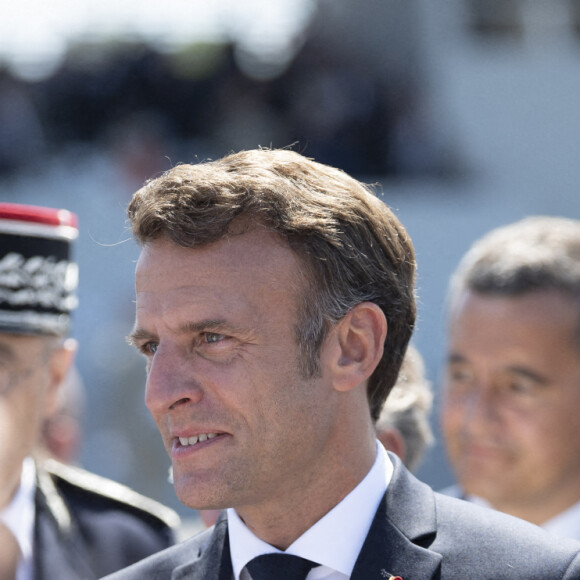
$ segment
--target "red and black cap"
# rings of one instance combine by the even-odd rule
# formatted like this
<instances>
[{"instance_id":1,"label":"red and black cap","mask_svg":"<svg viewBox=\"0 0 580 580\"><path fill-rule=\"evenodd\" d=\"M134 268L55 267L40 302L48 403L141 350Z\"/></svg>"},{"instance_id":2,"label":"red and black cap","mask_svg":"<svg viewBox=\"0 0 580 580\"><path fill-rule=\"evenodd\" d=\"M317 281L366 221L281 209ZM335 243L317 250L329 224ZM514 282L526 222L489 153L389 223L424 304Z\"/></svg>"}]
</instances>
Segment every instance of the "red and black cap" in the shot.
<instances>
[{"instance_id":1,"label":"red and black cap","mask_svg":"<svg viewBox=\"0 0 580 580\"><path fill-rule=\"evenodd\" d=\"M12 333L64 335L69 331L70 313L77 305L76 289L78 281L78 267L71 259L71 246L78 233L76 215L66 210L0 202L0 332Z\"/></svg>"}]
</instances>

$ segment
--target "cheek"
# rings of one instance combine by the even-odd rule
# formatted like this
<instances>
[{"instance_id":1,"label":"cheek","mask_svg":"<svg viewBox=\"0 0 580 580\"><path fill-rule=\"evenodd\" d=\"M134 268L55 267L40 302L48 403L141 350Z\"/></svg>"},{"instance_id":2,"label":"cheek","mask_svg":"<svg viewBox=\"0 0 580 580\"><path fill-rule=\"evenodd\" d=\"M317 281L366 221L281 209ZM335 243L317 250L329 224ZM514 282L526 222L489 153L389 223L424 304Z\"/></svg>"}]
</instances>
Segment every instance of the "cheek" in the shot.
<instances>
[{"instance_id":1,"label":"cheek","mask_svg":"<svg viewBox=\"0 0 580 580\"><path fill-rule=\"evenodd\" d=\"M559 409L544 408L533 414L518 418L517 429L521 440L531 447L535 448L537 453L549 456L561 450L567 453L573 448L580 449L580 423L573 405L569 405Z\"/></svg>"},{"instance_id":2,"label":"cheek","mask_svg":"<svg viewBox=\"0 0 580 580\"><path fill-rule=\"evenodd\" d=\"M462 419L465 415L464 410L464 406L456 402L454 402L450 399L445 399L442 405L440 416L440 422L443 433L446 437L454 434L459 430L462 423Z\"/></svg>"},{"instance_id":3,"label":"cheek","mask_svg":"<svg viewBox=\"0 0 580 580\"><path fill-rule=\"evenodd\" d=\"M22 439L21 440L17 421L21 418L15 416L8 407L3 400L0 399L0 475L0 509L7 505L18 485L22 461L28 453L28 447Z\"/></svg>"},{"instance_id":4,"label":"cheek","mask_svg":"<svg viewBox=\"0 0 580 580\"><path fill-rule=\"evenodd\" d=\"M563 435L563 431L567 431L568 427L563 426L550 410L543 408L523 411L509 410L504 412L500 435L505 444L520 458L527 461L532 461L537 464L539 469L544 469L545 465L549 464L554 456L558 454L558 449L567 448L569 443Z\"/></svg>"},{"instance_id":5,"label":"cheek","mask_svg":"<svg viewBox=\"0 0 580 580\"><path fill-rule=\"evenodd\" d=\"M3 465L7 462L15 461L19 463L23 458L31 453L40 436L40 426L41 420L40 405L28 397L24 397L22 392L13 392L0 403L0 419L1 427L0 454ZM7 468L6 472L2 467L1 473L10 473L11 469Z\"/></svg>"},{"instance_id":6,"label":"cheek","mask_svg":"<svg viewBox=\"0 0 580 580\"><path fill-rule=\"evenodd\" d=\"M6 460L11 454L13 450L19 443L19 433L18 425L21 420L19 413L15 412L14 405L9 405L5 397L0 400L0 473L5 473L4 467Z\"/></svg>"},{"instance_id":7,"label":"cheek","mask_svg":"<svg viewBox=\"0 0 580 580\"><path fill-rule=\"evenodd\" d=\"M49 417L51 413L55 410L57 399L57 388L49 389L49 385L47 377L43 376L38 376L25 384L19 385L13 401L13 410L15 415L19 417L20 424L18 428L23 439L37 441L40 436L41 429L45 418Z\"/></svg>"},{"instance_id":8,"label":"cheek","mask_svg":"<svg viewBox=\"0 0 580 580\"><path fill-rule=\"evenodd\" d=\"M279 442L300 440L302 435L311 427L314 417L320 404L317 399L316 385L309 381L299 379L296 367L284 372L275 372L260 376L257 381L252 381L252 385L248 392L250 403L244 403L251 414L256 425L263 425L265 431L274 433L277 438L282 437L283 441Z\"/></svg>"},{"instance_id":9,"label":"cheek","mask_svg":"<svg viewBox=\"0 0 580 580\"><path fill-rule=\"evenodd\" d=\"M19 415L21 419L21 425L20 430L23 440L34 443L40 440L42 427L44 420L48 415L46 411L47 407L45 406L44 401L39 398L32 404L26 406L20 410Z\"/></svg>"}]
</instances>

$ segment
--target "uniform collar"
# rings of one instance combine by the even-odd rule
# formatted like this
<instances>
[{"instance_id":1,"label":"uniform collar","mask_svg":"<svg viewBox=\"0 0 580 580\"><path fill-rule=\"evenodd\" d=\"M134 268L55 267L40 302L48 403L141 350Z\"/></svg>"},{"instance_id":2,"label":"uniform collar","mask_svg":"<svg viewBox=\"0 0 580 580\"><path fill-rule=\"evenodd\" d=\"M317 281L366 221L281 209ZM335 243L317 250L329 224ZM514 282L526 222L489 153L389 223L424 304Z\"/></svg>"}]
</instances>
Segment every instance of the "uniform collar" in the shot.
<instances>
[{"instance_id":1,"label":"uniform collar","mask_svg":"<svg viewBox=\"0 0 580 580\"><path fill-rule=\"evenodd\" d=\"M35 510L34 498L36 473L35 465L32 458L26 458L23 462L20 484L10 503L0 514L0 518L11 531L17 540L22 555L17 575L18 578L22 577L23 569L31 566L33 551L33 545Z\"/></svg>"}]
</instances>

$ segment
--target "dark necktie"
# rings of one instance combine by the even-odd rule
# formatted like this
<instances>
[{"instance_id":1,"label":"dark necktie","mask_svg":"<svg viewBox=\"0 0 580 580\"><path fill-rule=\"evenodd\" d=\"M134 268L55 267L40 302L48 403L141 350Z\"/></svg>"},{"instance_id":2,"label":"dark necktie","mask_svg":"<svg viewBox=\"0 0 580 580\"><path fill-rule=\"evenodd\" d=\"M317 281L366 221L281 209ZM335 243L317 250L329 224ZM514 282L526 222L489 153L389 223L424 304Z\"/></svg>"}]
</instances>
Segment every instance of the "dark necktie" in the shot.
<instances>
[{"instance_id":1,"label":"dark necktie","mask_svg":"<svg viewBox=\"0 0 580 580\"><path fill-rule=\"evenodd\" d=\"M305 580L308 573L317 564L309 560L294 555L279 553L273 553L271 554L266 554L256 557L247 564L247 568L250 573L253 580Z\"/></svg>"}]
</instances>

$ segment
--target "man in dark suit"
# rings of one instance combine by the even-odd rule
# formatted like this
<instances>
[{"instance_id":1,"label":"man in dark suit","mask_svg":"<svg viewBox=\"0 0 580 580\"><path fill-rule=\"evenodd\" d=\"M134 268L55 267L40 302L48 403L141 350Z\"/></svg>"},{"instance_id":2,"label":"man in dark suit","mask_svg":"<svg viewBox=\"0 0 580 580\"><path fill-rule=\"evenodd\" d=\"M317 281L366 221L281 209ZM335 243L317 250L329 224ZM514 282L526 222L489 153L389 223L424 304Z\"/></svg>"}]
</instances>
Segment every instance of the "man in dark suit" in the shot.
<instances>
[{"instance_id":1,"label":"man in dark suit","mask_svg":"<svg viewBox=\"0 0 580 580\"><path fill-rule=\"evenodd\" d=\"M70 311L75 306L76 266L70 257L71 242L77 236L76 217L64 210L0 203L0 521L4 548L12 546L3 557L5 577L20 580L84 580L96 578L124 567L173 544L173 527L179 523L175 512L116 483L79 469L37 456L44 420L56 405L59 388L73 358L75 343L67 338Z\"/></svg>"},{"instance_id":2,"label":"man in dark suit","mask_svg":"<svg viewBox=\"0 0 580 580\"><path fill-rule=\"evenodd\" d=\"M175 489L182 502L195 509L227 509L212 529L178 546L157 554L113 576L118 578L247 580L294 578L299 579L508 579L580 578L580 544L551 541L548 535L527 523L436 494L414 478L394 455L389 455L375 438L374 423L395 381L413 329L416 310L414 295L415 258L410 238L394 214L362 184L337 169L322 165L289 151L256 150L231 155L216 162L179 166L147 184L133 198L128 209L134 235L142 247L136 273L136 323L129 340L147 357L146 404L153 415L172 460Z\"/></svg>"}]
</instances>

